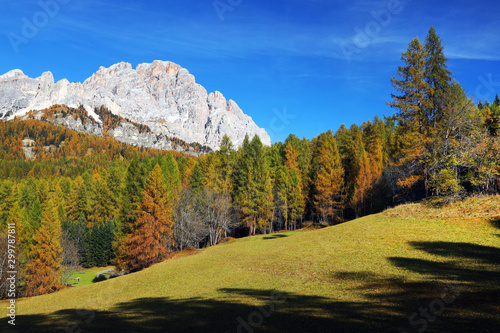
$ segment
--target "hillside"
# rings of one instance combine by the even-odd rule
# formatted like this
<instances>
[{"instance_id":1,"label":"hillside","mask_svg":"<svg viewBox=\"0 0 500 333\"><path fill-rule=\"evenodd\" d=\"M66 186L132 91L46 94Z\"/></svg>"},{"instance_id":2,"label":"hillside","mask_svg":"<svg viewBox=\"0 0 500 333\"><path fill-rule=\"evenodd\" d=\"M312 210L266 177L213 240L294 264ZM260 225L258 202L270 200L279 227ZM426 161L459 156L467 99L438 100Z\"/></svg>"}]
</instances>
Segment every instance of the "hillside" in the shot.
<instances>
[{"instance_id":1,"label":"hillside","mask_svg":"<svg viewBox=\"0 0 500 333\"><path fill-rule=\"evenodd\" d=\"M42 110L28 112L27 114L15 119L23 121L31 119L41 120L41 121L82 133L99 136L108 136L120 142L133 146L165 150L184 152L197 156L212 151L209 147L200 145L196 143L188 143L179 139L169 137L163 134L154 134L148 126L140 124L113 114L104 107L95 108L91 113L86 110L81 106L78 108L72 108L65 105L54 105L50 107ZM1 123L4 125L13 121Z\"/></svg>"},{"instance_id":2,"label":"hillside","mask_svg":"<svg viewBox=\"0 0 500 333\"><path fill-rule=\"evenodd\" d=\"M21 300L18 304L18 328L38 332L68 330L119 332L155 331L238 332L264 331L269 332L412 332L425 327L425 332L494 332L500 325L500 237L500 196L470 199L450 205L434 201L407 205L338 225L318 230L254 236L223 244L163 262L143 271L96 284L64 290L58 293ZM428 316L414 315L421 307L435 309Z\"/></svg>"},{"instance_id":3,"label":"hillside","mask_svg":"<svg viewBox=\"0 0 500 333\"><path fill-rule=\"evenodd\" d=\"M181 159L183 163L194 159L193 155L201 154L208 147L202 147L196 144L189 144L176 140L169 142L189 152L188 153L140 147L124 143L108 135L96 135L70 129L50 123L62 119L77 118L81 125L81 119L88 121L84 114L78 113L79 110L61 106L45 110L38 114L41 118L45 117L45 121L37 119L30 119L4 122L0 120L0 179L20 179L26 177L35 177L39 179L43 177L60 176L75 177L82 174L86 171L95 169L101 171L107 170L113 165L125 166L135 154L143 158L150 158L160 155L172 154L177 160ZM65 117L58 118L53 116L53 110L60 110L61 114L66 112ZM85 126L93 123L83 122ZM143 127L137 127L137 131Z\"/></svg>"}]
</instances>

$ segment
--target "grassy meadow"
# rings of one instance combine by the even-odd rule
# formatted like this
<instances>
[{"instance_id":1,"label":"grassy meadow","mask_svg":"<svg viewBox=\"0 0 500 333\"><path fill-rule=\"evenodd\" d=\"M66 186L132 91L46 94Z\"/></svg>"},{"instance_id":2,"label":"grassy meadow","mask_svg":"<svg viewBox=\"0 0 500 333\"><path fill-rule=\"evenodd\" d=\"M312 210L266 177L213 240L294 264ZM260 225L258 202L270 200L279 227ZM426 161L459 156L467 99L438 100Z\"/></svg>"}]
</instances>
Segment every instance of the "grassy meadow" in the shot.
<instances>
[{"instance_id":1,"label":"grassy meadow","mask_svg":"<svg viewBox=\"0 0 500 333\"><path fill-rule=\"evenodd\" d=\"M468 199L450 204L435 200L400 206L382 213L318 230L290 232L244 238L202 250L193 250L139 272L101 282L69 288L53 294L19 300L16 327L25 332L136 332L147 331L170 332L418 332L496 332L500 324L500 196Z\"/></svg>"}]
</instances>

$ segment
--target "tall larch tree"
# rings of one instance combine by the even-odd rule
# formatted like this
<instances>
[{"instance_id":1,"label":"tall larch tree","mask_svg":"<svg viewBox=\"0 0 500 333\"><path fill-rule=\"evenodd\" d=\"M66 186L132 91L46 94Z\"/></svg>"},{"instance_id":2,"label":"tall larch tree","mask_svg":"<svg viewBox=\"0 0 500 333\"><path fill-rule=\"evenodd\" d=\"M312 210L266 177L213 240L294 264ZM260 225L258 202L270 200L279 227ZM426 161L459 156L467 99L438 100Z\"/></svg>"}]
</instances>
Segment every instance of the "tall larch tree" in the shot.
<instances>
[{"instance_id":1,"label":"tall larch tree","mask_svg":"<svg viewBox=\"0 0 500 333\"><path fill-rule=\"evenodd\" d=\"M42 216L42 225L36 232L28 254L28 261L26 267L26 276L24 292L26 296L34 296L49 293L58 290L61 286L60 276L61 272L62 248L60 244L60 240L62 232L60 222L54 204L51 199L47 204Z\"/></svg>"},{"instance_id":2,"label":"tall larch tree","mask_svg":"<svg viewBox=\"0 0 500 333\"><path fill-rule=\"evenodd\" d=\"M20 190L19 205L21 210L22 222L22 239L21 243L25 250L28 250L37 229L41 226L42 216L42 208L36 190L36 184L32 178L29 178L27 182L20 186Z\"/></svg>"},{"instance_id":3,"label":"tall larch tree","mask_svg":"<svg viewBox=\"0 0 500 333\"><path fill-rule=\"evenodd\" d=\"M290 177L288 169L283 165L278 165L274 171L273 201L274 211L274 220L280 223L284 223L285 230L289 230L289 221L288 214L289 210L288 205L288 196L290 185Z\"/></svg>"},{"instance_id":4,"label":"tall larch tree","mask_svg":"<svg viewBox=\"0 0 500 333\"><path fill-rule=\"evenodd\" d=\"M118 219L121 202L121 198L120 194L123 192L122 185L122 173L117 166L113 166L109 168L105 178L105 184L107 191L109 195L109 205L108 207L110 218L116 221Z\"/></svg>"},{"instance_id":5,"label":"tall larch tree","mask_svg":"<svg viewBox=\"0 0 500 333\"><path fill-rule=\"evenodd\" d=\"M374 174L373 165L369 155L364 148L365 147L360 147L361 152L360 155L360 168L356 180L354 198L354 202L356 209L356 217L364 215L367 200L375 179Z\"/></svg>"},{"instance_id":6,"label":"tall larch tree","mask_svg":"<svg viewBox=\"0 0 500 333\"><path fill-rule=\"evenodd\" d=\"M291 225L295 226L297 221L303 217L305 203L303 195L302 180L301 173L299 169L298 158L298 154L295 148L291 142L288 142L285 147L285 164L288 170L289 177L289 184L287 196L287 203L289 211L288 217L289 217Z\"/></svg>"},{"instance_id":7,"label":"tall larch tree","mask_svg":"<svg viewBox=\"0 0 500 333\"><path fill-rule=\"evenodd\" d=\"M174 245L173 232L173 225L171 208L165 188L163 175L160 166L156 165L148 177L147 184L144 191L142 203L139 210L139 216L133 226L134 230L127 240L128 267L133 270L142 269L165 258L170 248Z\"/></svg>"},{"instance_id":8,"label":"tall larch tree","mask_svg":"<svg viewBox=\"0 0 500 333\"><path fill-rule=\"evenodd\" d=\"M181 186L181 178L177 162L175 160L171 152L168 152L165 158L165 164L162 170L164 174L167 190L170 197L174 196L176 192L178 192Z\"/></svg>"},{"instance_id":9,"label":"tall larch tree","mask_svg":"<svg viewBox=\"0 0 500 333\"><path fill-rule=\"evenodd\" d=\"M215 154L217 158L215 160L216 184L215 187L218 192L226 194L230 194L232 187L232 181L231 177L233 169L235 153L232 142L227 134L225 134L222 139L219 150Z\"/></svg>"},{"instance_id":10,"label":"tall larch tree","mask_svg":"<svg viewBox=\"0 0 500 333\"><path fill-rule=\"evenodd\" d=\"M120 213L120 229L123 233L128 234L132 231L132 226L138 215L138 210L142 201L142 194L145 184L145 177L146 171L141 164L138 156L134 156L130 162L125 175L125 182L122 194L122 205Z\"/></svg>"},{"instance_id":11,"label":"tall larch tree","mask_svg":"<svg viewBox=\"0 0 500 333\"><path fill-rule=\"evenodd\" d=\"M320 220L324 222L333 222L341 217L344 202L343 193L344 177L344 172L336 142L331 131L319 135L315 140L314 154L316 171L315 184L315 189L314 202L317 209Z\"/></svg>"},{"instance_id":12,"label":"tall larch tree","mask_svg":"<svg viewBox=\"0 0 500 333\"><path fill-rule=\"evenodd\" d=\"M360 163L361 159L360 154L360 147L363 146L363 138L361 129L358 125L354 124L348 129L343 124L336 133L335 138L337 142L339 153L341 158L342 166L344 170L344 181L345 213L347 217L355 217L356 204L354 202L356 182L360 168Z\"/></svg>"},{"instance_id":13,"label":"tall larch tree","mask_svg":"<svg viewBox=\"0 0 500 333\"><path fill-rule=\"evenodd\" d=\"M251 202L251 190L254 186L255 179L254 178L253 165L251 162L251 149L249 136L246 134L242 144L238 151L233 176L233 185L232 198L241 210L243 223L248 224L247 219L251 216L253 212L252 210L253 206Z\"/></svg>"},{"instance_id":14,"label":"tall larch tree","mask_svg":"<svg viewBox=\"0 0 500 333\"><path fill-rule=\"evenodd\" d=\"M233 198L235 202L241 209L244 226L249 228L249 235L254 235L257 229L265 228L273 215L273 203L272 182L270 174L270 169L268 160L265 155L264 147L260 139L256 134L251 142L247 134L239 151L234 173L233 184Z\"/></svg>"},{"instance_id":15,"label":"tall larch tree","mask_svg":"<svg viewBox=\"0 0 500 333\"><path fill-rule=\"evenodd\" d=\"M287 201L290 213L288 214L291 224L295 230L298 221L303 219L305 204L304 198L302 192L301 177L300 172L297 168L291 170L290 173L289 189Z\"/></svg>"},{"instance_id":16,"label":"tall larch tree","mask_svg":"<svg viewBox=\"0 0 500 333\"><path fill-rule=\"evenodd\" d=\"M199 163L196 163L189 177L188 181L188 185L196 194L201 193L204 187L205 178Z\"/></svg>"},{"instance_id":17,"label":"tall larch tree","mask_svg":"<svg viewBox=\"0 0 500 333\"><path fill-rule=\"evenodd\" d=\"M122 203L119 215L118 225L116 239L114 246L115 247L116 261L117 265L121 268L126 268L129 260L126 246L128 237L131 235L134 230L134 224L139 216L139 210L142 200L142 195L145 183L144 178L146 172L139 160L138 156L134 156L130 162L125 175L125 181L121 198L121 203Z\"/></svg>"},{"instance_id":18,"label":"tall larch tree","mask_svg":"<svg viewBox=\"0 0 500 333\"><path fill-rule=\"evenodd\" d=\"M254 215L254 222L251 226L250 231L254 235L257 228L264 228L272 218L273 208L273 204L272 183L270 175L270 171L269 162L266 155L264 147L258 135L255 135L250 143L251 147L253 167L252 169L254 172L253 178L255 179L254 187L251 192Z\"/></svg>"},{"instance_id":19,"label":"tall larch tree","mask_svg":"<svg viewBox=\"0 0 500 333\"><path fill-rule=\"evenodd\" d=\"M16 201L13 191L13 183L9 181L2 181L0 184L0 230L4 230L7 226L6 222L10 214L10 211Z\"/></svg>"},{"instance_id":20,"label":"tall larch tree","mask_svg":"<svg viewBox=\"0 0 500 333\"><path fill-rule=\"evenodd\" d=\"M65 208L67 213L67 217L73 221L77 221L81 216L86 222L89 217L91 208L88 191L81 176L78 176L73 183Z\"/></svg>"},{"instance_id":21,"label":"tall larch tree","mask_svg":"<svg viewBox=\"0 0 500 333\"><path fill-rule=\"evenodd\" d=\"M109 221L112 215L111 198L111 194L110 194L104 178L94 169L93 175L93 179L91 193L91 207L89 219L91 223L103 223Z\"/></svg>"}]
</instances>

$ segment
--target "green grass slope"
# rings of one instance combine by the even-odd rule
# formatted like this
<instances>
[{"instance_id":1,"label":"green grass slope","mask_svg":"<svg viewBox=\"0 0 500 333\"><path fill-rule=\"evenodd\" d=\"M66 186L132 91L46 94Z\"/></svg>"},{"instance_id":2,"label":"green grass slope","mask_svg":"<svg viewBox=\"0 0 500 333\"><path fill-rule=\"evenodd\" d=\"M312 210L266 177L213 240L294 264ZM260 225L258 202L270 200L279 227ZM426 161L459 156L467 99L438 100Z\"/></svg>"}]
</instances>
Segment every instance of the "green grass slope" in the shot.
<instances>
[{"instance_id":1,"label":"green grass slope","mask_svg":"<svg viewBox=\"0 0 500 333\"><path fill-rule=\"evenodd\" d=\"M23 331L110 332L366 332L496 332L500 324L500 197L489 197L441 207L440 203L430 202L403 206L384 212L320 230L277 234L245 238L161 263L143 271L95 284L67 289L57 293L18 301L17 327Z\"/></svg>"}]
</instances>

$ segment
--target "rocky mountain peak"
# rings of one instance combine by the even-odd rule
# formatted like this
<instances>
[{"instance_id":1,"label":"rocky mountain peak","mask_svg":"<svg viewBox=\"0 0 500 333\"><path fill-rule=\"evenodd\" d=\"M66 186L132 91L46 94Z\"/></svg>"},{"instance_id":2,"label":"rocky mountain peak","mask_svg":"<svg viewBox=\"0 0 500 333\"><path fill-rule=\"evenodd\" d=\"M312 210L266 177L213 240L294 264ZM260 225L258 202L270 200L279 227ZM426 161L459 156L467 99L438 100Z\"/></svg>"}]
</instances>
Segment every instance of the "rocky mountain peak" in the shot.
<instances>
[{"instance_id":1,"label":"rocky mountain peak","mask_svg":"<svg viewBox=\"0 0 500 333\"><path fill-rule=\"evenodd\" d=\"M27 77L23 72L22 70L18 69L14 69L0 76L0 80L3 81L16 80L20 78L27 78Z\"/></svg>"},{"instance_id":2,"label":"rocky mountain peak","mask_svg":"<svg viewBox=\"0 0 500 333\"><path fill-rule=\"evenodd\" d=\"M70 83L66 78L55 83L53 76L49 71L36 78L29 78L20 70L14 70L0 76L0 118L22 116L30 110L41 110L56 104L64 104L70 107L77 107L81 105L92 115L95 107L105 106L113 113L138 123L149 126L154 133L176 137L187 142L195 142L217 149L224 134L228 135L236 146L241 145L246 134L259 136L264 144L270 145L270 138L264 129L258 127L250 117L245 114L234 101L228 100L218 91L209 94L201 85L197 84L195 78L188 70L173 62L157 60L151 63L140 64L134 69L130 63L123 62L115 64L107 68L103 67L82 83Z\"/></svg>"}]
</instances>

